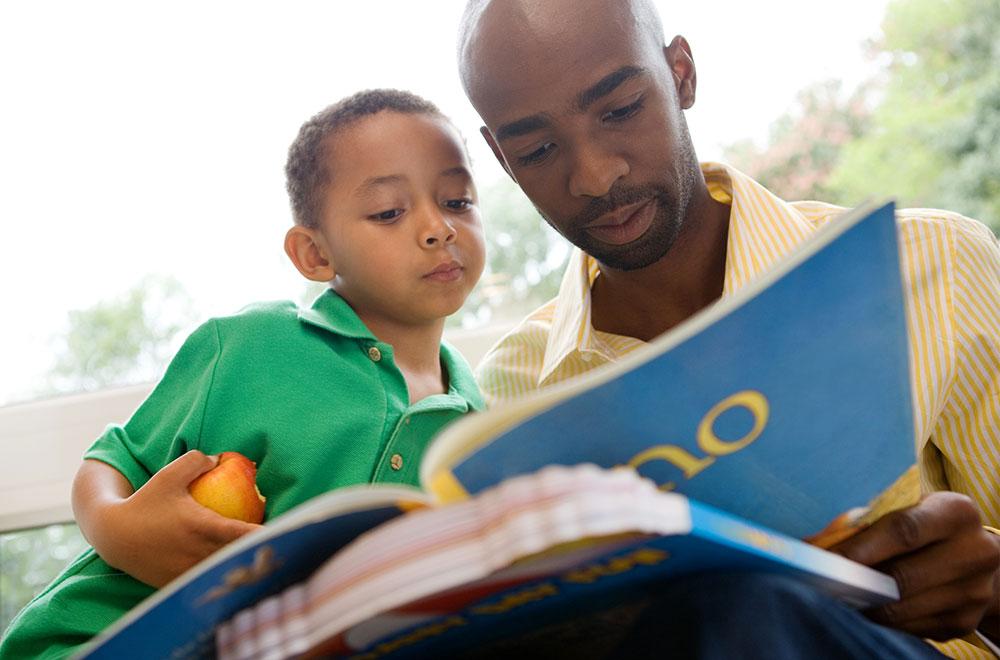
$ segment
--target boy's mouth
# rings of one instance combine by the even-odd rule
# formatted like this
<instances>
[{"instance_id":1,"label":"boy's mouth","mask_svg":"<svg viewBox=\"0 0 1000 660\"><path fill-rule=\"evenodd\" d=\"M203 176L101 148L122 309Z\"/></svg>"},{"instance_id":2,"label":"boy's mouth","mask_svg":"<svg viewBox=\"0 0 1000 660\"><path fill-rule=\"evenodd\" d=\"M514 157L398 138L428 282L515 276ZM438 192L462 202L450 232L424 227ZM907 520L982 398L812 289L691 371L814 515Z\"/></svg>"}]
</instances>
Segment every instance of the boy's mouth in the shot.
<instances>
[{"instance_id":1,"label":"boy's mouth","mask_svg":"<svg viewBox=\"0 0 1000 660\"><path fill-rule=\"evenodd\" d=\"M441 264L431 271L423 276L426 279L442 282L448 282L456 280L461 276L464 269L461 263L454 261L450 261Z\"/></svg>"}]
</instances>

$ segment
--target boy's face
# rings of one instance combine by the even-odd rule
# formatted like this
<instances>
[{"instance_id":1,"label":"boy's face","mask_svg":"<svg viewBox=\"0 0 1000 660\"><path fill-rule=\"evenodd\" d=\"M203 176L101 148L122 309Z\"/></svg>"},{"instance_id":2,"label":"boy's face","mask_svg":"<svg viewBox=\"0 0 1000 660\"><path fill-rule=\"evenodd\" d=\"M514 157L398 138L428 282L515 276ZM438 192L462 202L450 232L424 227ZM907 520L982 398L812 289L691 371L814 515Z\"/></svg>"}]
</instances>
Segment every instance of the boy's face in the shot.
<instances>
[{"instance_id":1,"label":"boy's face","mask_svg":"<svg viewBox=\"0 0 1000 660\"><path fill-rule=\"evenodd\" d=\"M383 323L417 325L440 321L458 310L478 280L484 267L484 241L477 195L465 147L455 129L444 119L428 115L384 111L360 120L334 136L327 154L333 181L324 190L320 234L336 274L332 284L368 325Z\"/></svg>"}]
</instances>

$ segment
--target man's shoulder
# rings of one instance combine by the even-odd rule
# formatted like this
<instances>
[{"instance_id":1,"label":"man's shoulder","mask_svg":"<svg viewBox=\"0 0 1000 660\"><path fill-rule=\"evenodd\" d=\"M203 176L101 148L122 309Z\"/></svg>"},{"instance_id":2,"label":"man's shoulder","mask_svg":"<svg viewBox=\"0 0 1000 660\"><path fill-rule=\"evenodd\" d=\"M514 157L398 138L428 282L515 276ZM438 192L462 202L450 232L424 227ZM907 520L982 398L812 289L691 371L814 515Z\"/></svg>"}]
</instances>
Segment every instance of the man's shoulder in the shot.
<instances>
[{"instance_id":1,"label":"man's shoulder","mask_svg":"<svg viewBox=\"0 0 1000 660\"><path fill-rule=\"evenodd\" d=\"M964 242L968 241L977 242L995 243L997 239L990 229L981 222L952 211L930 208L906 208L897 210L896 217L903 240L912 240L917 236L939 235L953 241Z\"/></svg>"},{"instance_id":2,"label":"man's shoulder","mask_svg":"<svg viewBox=\"0 0 1000 660\"><path fill-rule=\"evenodd\" d=\"M545 353L552 327L556 304L555 298L535 310L520 321L491 348L479 363L475 373L477 381L488 404L522 395L537 388L538 379L544 363Z\"/></svg>"}]
</instances>

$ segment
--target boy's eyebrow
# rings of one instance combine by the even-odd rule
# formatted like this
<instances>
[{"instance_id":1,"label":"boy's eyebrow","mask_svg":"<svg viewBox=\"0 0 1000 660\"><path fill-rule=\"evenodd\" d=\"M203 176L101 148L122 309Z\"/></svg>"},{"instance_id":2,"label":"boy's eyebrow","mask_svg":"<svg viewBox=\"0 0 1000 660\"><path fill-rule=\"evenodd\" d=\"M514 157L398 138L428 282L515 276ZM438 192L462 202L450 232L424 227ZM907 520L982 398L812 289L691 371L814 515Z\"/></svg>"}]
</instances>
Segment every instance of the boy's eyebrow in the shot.
<instances>
[{"instance_id":1,"label":"boy's eyebrow","mask_svg":"<svg viewBox=\"0 0 1000 660\"><path fill-rule=\"evenodd\" d=\"M459 177L469 179L471 180L472 176L470 171L465 166L459 165L445 170L441 172L440 176L445 177Z\"/></svg>"},{"instance_id":2,"label":"boy's eyebrow","mask_svg":"<svg viewBox=\"0 0 1000 660\"><path fill-rule=\"evenodd\" d=\"M625 82L636 77L646 74L648 70L643 67L632 65L626 65L609 74L593 85L579 94L575 104L578 110L584 111L593 103L612 92ZM502 125L498 128L495 134L497 142L528 134L546 127L549 123L544 114L530 115Z\"/></svg>"},{"instance_id":3,"label":"boy's eyebrow","mask_svg":"<svg viewBox=\"0 0 1000 660\"><path fill-rule=\"evenodd\" d=\"M373 188L380 186L403 182L404 178L401 174L390 175L371 177L362 182L355 190L355 194L365 194Z\"/></svg>"},{"instance_id":4,"label":"boy's eyebrow","mask_svg":"<svg viewBox=\"0 0 1000 660\"><path fill-rule=\"evenodd\" d=\"M592 104L601 98L609 94L626 81L647 73L645 68L633 65L626 65L609 74L592 86L580 93L577 98L576 105L580 111L584 111Z\"/></svg>"}]
</instances>

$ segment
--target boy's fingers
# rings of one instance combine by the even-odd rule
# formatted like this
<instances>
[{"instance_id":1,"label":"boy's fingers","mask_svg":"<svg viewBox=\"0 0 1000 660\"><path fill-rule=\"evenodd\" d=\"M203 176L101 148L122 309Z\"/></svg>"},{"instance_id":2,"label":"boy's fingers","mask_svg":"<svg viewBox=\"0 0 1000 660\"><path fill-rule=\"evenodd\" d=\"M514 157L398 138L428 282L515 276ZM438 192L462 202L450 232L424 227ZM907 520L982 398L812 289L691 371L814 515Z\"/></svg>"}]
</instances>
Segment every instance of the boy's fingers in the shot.
<instances>
[{"instance_id":1,"label":"boy's fingers","mask_svg":"<svg viewBox=\"0 0 1000 660\"><path fill-rule=\"evenodd\" d=\"M211 542L220 546L235 540L262 527L263 526L227 518L210 511L211 516L206 517L203 532Z\"/></svg>"},{"instance_id":2,"label":"boy's fingers","mask_svg":"<svg viewBox=\"0 0 1000 660\"><path fill-rule=\"evenodd\" d=\"M167 465L159 472L166 480L186 486L200 475L216 466L218 462L218 456L209 456L198 450L190 450Z\"/></svg>"}]
</instances>

